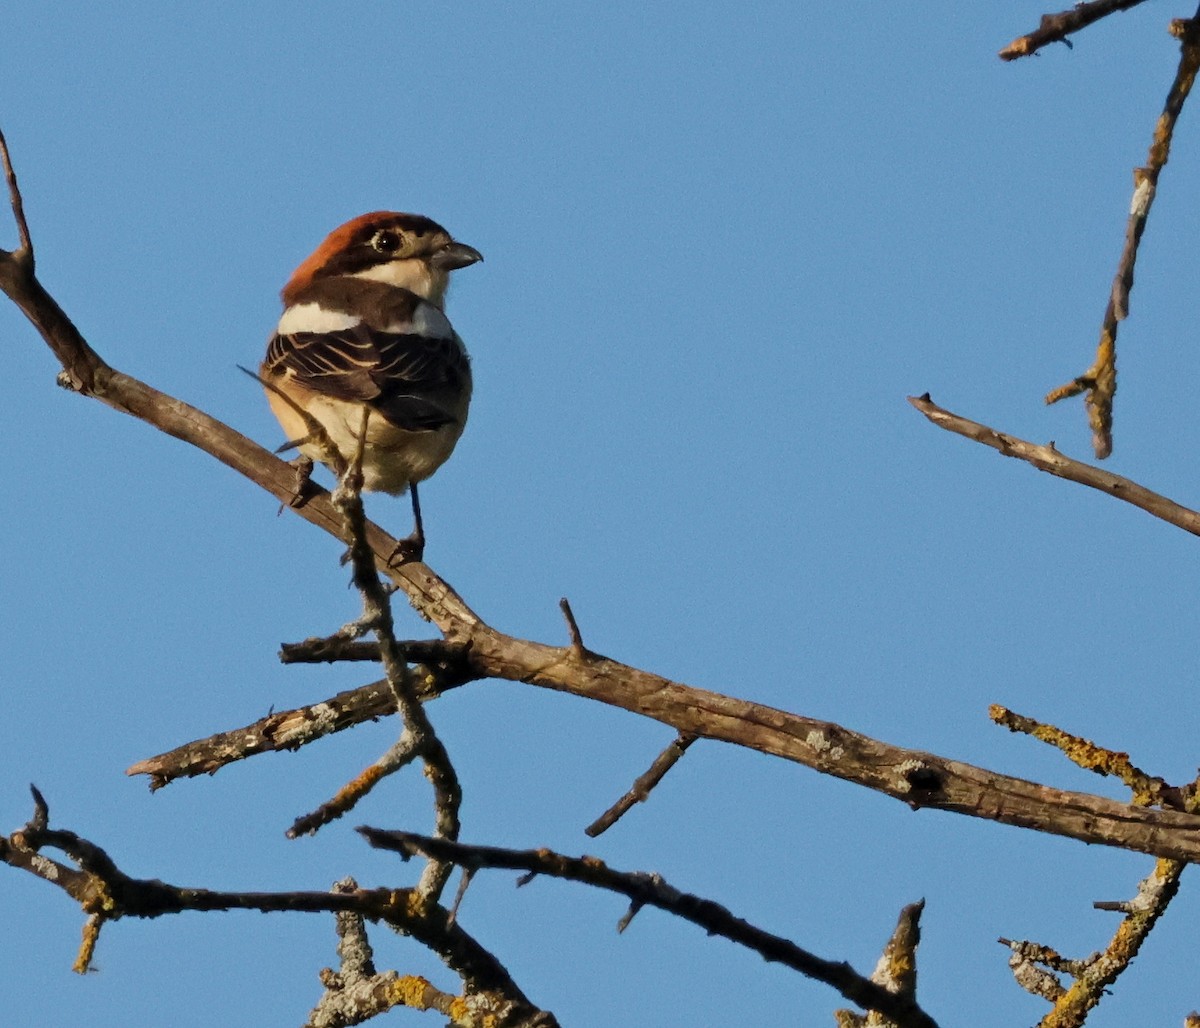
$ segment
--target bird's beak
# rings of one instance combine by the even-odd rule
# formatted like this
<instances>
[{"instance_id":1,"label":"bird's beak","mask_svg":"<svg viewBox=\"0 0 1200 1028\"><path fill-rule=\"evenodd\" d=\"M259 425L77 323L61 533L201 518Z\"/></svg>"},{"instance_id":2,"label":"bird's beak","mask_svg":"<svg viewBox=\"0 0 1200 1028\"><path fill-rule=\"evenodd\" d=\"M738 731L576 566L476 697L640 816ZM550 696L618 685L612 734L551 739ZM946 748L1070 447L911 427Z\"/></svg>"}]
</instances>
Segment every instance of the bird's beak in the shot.
<instances>
[{"instance_id":1,"label":"bird's beak","mask_svg":"<svg viewBox=\"0 0 1200 1028\"><path fill-rule=\"evenodd\" d=\"M474 248L461 242L451 242L434 253L430 259L432 266L440 270L447 271L457 270L483 260L482 254Z\"/></svg>"}]
</instances>

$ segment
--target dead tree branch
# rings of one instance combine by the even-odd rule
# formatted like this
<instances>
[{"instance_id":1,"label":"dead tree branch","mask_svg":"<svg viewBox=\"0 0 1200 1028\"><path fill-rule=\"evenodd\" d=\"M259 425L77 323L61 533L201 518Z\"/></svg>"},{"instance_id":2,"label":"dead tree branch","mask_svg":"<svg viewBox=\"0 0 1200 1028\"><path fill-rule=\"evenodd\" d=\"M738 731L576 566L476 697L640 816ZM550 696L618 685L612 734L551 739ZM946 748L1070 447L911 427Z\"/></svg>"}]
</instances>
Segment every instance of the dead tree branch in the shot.
<instances>
[{"instance_id":1,"label":"dead tree branch","mask_svg":"<svg viewBox=\"0 0 1200 1028\"><path fill-rule=\"evenodd\" d=\"M1016 39L999 52L1000 59L1009 61L1034 54L1043 47L1054 42L1062 42L1071 47L1068 36L1115 12L1127 10L1141 4L1145 0L1093 0L1076 4L1070 9L1059 13L1044 15L1041 19L1038 29Z\"/></svg>"},{"instance_id":2,"label":"dead tree branch","mask_svg":"<svg viewBox=\"0 0 1200 1028\"><path fill-rule=\"evenodd\" d=\"M898 916L897 924L871 977L872 981L896 995L910 998L915 1004L917 977L917 950L920 940L920 918L924 908L924 899L903 908ZM864 1016L848 1010L837 1010L834 1015L839 1028L893 1028L897 1024L877 1009Z\"/></svg>"},{"instance_id":3,"label":"dead tree branch","mask_svg":"<svg viewBox=\"0 0 1200 1028\"><path fill-rule=\"evenodd\" d=\"M1177 893L1185 862L1159 858L1151 875L1142 881L1133 900L1119 903L1095 902L1096 909L1115 910L1126 914L1105 950L1080 961L1063 960L1053 949L1033 943L999 940L1011 948L1010 966L1018 983L1032 993L1043 996L1055 1005L1040 1023L1040 1028L1078 1028L1137 954L1144 941ZM1057 748L1079 766L1099 774L1117 776L1131 789L1136 805L1168 804L1189 812L1195 811L1200 779L1185 788L1176 788L1136 767L1126 753L1110 750L1054 727L997 707L992 707L992 718L1012 731L1025 733ZM1054 972L1068 973L1076 980L1069 988L1064 988Z\"/></svg>"},{"instance_id":4,"label":"dead tree branch","mask_svg":"<svg viewBox=\"0 0 1200 1028\"><path fill-rule=\"evenodd\" d=\"M520 851L496 847L474 846L409 833L364 827L359 830L373 846L394 851L406 859L416 855L447 860L473 871L486 868L526 871L530 876L543 875L582 883L622 894L630 900L630 911L623 923L644 906L657 907L702 927L711 935L719 935L756 951L769 961L777 962L837 989L845 998L866 1009L879 1011L904 1028L935 1028L935 1022L917 1005L914 997L893 992L854 971L847 963L823 960L787 939L767 933L736 917L716 902L680 891L653 873L615 871L594 857L573 858L544 849Z\"/></svg>"},{"instance_id":5,"label":"dead tree branch","mask_svg":"<svg viewBox=\"0 0 1200 1028\"><path fill-rule=\"evenodd\" d=\"M1146 164L1134 170L1134 188L1123 247L1105 311L1095 361L1086 372L1049 393L1045 399L1048 404L1085 392L1088 415L1093 434L1093 449L1098 458L1103 459L1111 454L1113 406L1117 385L1116 344L1119 323L1128 317L1130 296L1140 241L1154 200L1159 176L1168 159L1174 128L1200 68L1200 12L1199 8L1193 19L1172 21L1171 30L1181 41L1180 61L1161 114L1157 120Z\"/></svg>"},{"instance_id":6,"label":"dead tree branch","mask_svg":"<svg viewBox=\"0 0 1200 1028\"><path fill-rule=\"evenodd\" d=\"M417 610L435 624L451 645L461 648L471 678L496 677L560 691L620 707L663 722L683 734L728 742L787 759L898 798L913 808L932 807L1106 845L1123 847L1183 861L1200 860L1200 817L1180 811L1153 811L1086 794L1068 792L1005 776L928 753L892 746L838 726L684 685L603 657L578 645L550 646L505 635L485 624L444 580L421 562L388 566L398 541L367 522L363 532L376 566L402 589ZM111 368L90 347L34 276L30 249L0 252L0 288L24 311L61 361L66 382L75 389L205 450L286 503L294 497L295 469L208 415ZM229 753L210 745L201 759L151 760L137 766L163 784L177 774L216 769ZM295 512L348 544L353 536L327 493L318 490ZM1149 493L1139 501L1136 484L1111 476L1104 490L1156 512L1161 498ZM280 747L261 733L250 741L251 730L243 730L239 755ZM1014 443L982 426L972 426L996 438L988 443L1005 453ZM1072 464L1059 465L1057 454L1046 469L1071 478ZM10 179L14 216L23 218L14 175ZM369 704L357 705L345 716L379 716ZM913 401L921 409L955 419L926 401ZM9 846L5 858L20 865L26 857ZM287 726L299 728L306 717L294 713ZM297 745L302 739L284 734L287 744Z\"/></svg>"},{"instance_id":7,"label":"dead tree branch","mask_svg":"<svg viewBox=\"0 0 1200 1028\"><path fill-rule=\"evenodd\" d=\"M399 1006L425 1011L433 1010L450 1017L450 1024L464 1028L485 1028L494 1023L500 1011L490 997L469 994L455 996L439 990L423 977L376 970L363 916L356 911L342 911L335 915L340 969L324 968L319 975L325 990L303 1028L341 1028L359 1024ZM356 892L359 886L351 877L334 884L334 892Z\"/></svg>"},{"instance_id":8,"label":"dead tree branch","mask_svg":"<svg viewBox=\"0 0 1200 1028\"><path fill-rule=\"evenodd\" d=\"M1065 456L1051 443L1042 445L1029 442L953 413L935 404L927 393L919 397L908 397L909 402L939 428L958 434L996 450L1004 456L1018 458L1049 474L1093 488L1137 507L1168 523L1195 535L1200 535L1200 512L1185 507L1128 479Z\"/></svg>"},{"instance_id":9,"label":"dead tree branch","mask_svg":"<svg viewBox=\"0 0 1200 1028\"><path fill-rule=\"evenodd\" d=\"M73 832L50 828L47 804L35 788L35 814L23 828L7 837L0 836L0 862L31 872L58 887L77 901L95 928L85 937L77 970L86 970L85 956L90 956L100 924L126 917L150 918L190 911L256 910L263 912L327 912L356 914L368 920L383 922L420 941L462 979L466 993L479 998L480 1004L502 1010L495 1023L550 1028L557 1023L551 1015L534 1007L496 957L458 925L447 909L429 901L413 889L395 889L271 892L233 892L178 887L156 879L137 879L124 874L103 849ZM41 851L48 848L64 852L76 867L45 857Z\"/></svg>"},{"instance_id":10,"label":"dead tree branch","mask_svg":"<svg viewBox=\"0 0 1200 1028\"><path fill-rule=\"evenodd\" d=\"M636 779L630 789L584 830L588 836L595 837L605 832L637 803L645 801L653 789L677 762L696 739L693 735L682 734L666 747L653 762L648 770Z\"/></svg>"},{"instance_id":11,"label":"dead tree branch","mask_svg":"<svg viewBox=\"0 0 1200 1028\"><path fill-rule=\"evenodd\" d=\"M451 587L422 562L388 566L398 541L368 522L365 533L377 566L404 590L417 610L432 621L452 643L469 645L470 664L480 677L507 678L604 702L659 720L680 732L728 742L784 758L885 793L915 807L934 807L1105 845L1117 846L1187 861L1200 859L1200 817L1171 811L1146 811L1099 797L1053 789L919 751L892 746L835 725L687 686L586 651L545 645L505 635L484 624ZM240 434L199 411L110 368L90 348L17 254L0 250L0 287L33 320L81 391L202 448L287 503L293 494L294 469ZM295 512L349 544L347 527L326 493L317 493ZM139 766L157 766L156 782L164 785L170 776L160 757Z\"/></svg>"},{"instance_id":12,"label":"dead tree branch","mask_svg":"<svg viewBox=\"0 0 1200 1028\"><path fill-rule=\"evenodd\" d=\"M367 537L367 522L361 498L363 456L371 410L363 404L362 423L355 452L331 499L342 515L351 541L349 552L354 582L363 600L363 616L337 634L349 640L366 631L373 631L396 711L400 714L402 725L399 739L380 759L316 811L297 820L289 833L292 837L311 832L347 812L383 778L418 758L423 762L425 775L434 789L435 827L439 837L457 839L460 828L461 789L454 767L423 706L416 678L408 664L408 655L395 636L390 598L379 578ZM421 875L418 892L427 902L438 899L452 870L448 864L431 859Z\"/></svg>"},{"instance_id":13,"label":"dead tree branch","mask_svg":"<svg viewBox=\"0 0 1200 1028\"><path fill-rule=\"evenodd\" d=\"M694 688L598 655L574 659L569 647L555 647L511 637L479 624L469 635L468 659L475 678L503 678L592 699L658 720L682 733L729 743L795 762L891 796L914 808L936 808L1077 839L1190 861L1200 860L1200 816L1174 811L1154 811L1125 804L1100 796L1056 789L925 752L891 745L837 725L713 692ZM159 785L170 779L168 754L142 762L157 769Z\"/></svg>"}]
</instances>

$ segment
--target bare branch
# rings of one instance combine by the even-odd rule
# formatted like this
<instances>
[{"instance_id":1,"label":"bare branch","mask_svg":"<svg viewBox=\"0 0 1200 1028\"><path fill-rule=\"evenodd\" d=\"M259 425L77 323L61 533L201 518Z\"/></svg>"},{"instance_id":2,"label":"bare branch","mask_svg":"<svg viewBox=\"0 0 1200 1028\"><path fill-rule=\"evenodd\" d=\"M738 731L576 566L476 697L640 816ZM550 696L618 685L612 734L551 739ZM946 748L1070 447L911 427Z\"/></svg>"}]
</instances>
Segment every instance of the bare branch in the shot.
<instances>
[{"instance_id":1,"label":"bare branch","mask_svg":"<svg viewBox=\"0 0 1200 1028\"><path fill-rule=\"evenodd\" d=\"M710 900L679 891L654 873L614 871L594 857L572 858L545 849L520 851L495 847L474 846L403 832L363 827L359 830L373 846L398 852L406 859L414 855L449 860L467 869L492 868L516 870L583 883L625 895L634 905L657 907L700 926L710 934L722 936L758 952L768 961L777 962L835 988L847 999L866 1009L877 1009L905 1028L935 1028L935 1022L919 1008L912 997L898 995L858 974L846 963L825 960L778 936L766 932L731 914L727 909Z\"/></svg>"},{"instance_id":2,"label":"bare branch","mask_svg":"<svg viewBox=\"0 0 1200 1028\"><path fill-rule=\"evenodd\" d=\"M1055 14L1044 15L1037 30L1016 39L999 52L1000 59L1010 61L1033 54L1050 43L1061 42L1071 46L1068 36L1115 12L1127 10L1140 4L1145 0L1092 0L1075 4L1071 9Z\"/></svg>"},{"instance_id":3,"label":"bare branch","mask_svg":"<svg viewBox=\"0 0 1200 1028\"><path fill-rule=\"evenodd\" d=\"M419 757L423 760L425 773L434 790L436 832L439 837L456 839L460 829L459 811L463 797L455 769L421 702L408 657L395 636L390 599L379 578L367 537L367 523L361 497L363 460L371 409L364 404L355 452L331 499L342 514L351 540L349 553L354 583L363 598L363 615L359 623L374 630L383 668L403 725L399 740L381 758L315 812L297 820L288 834L292 837L311 832L348 811L381 779ZM418 893L428 901L437 901L453 869L449 864L431 858L421 875Z\"/></svg>"},{"instance_id":4,"label":"bare branch","mask_svg":"<svg viewBox=\"0 0 1200 1028\"><path fill-rule=\"evenodd\" d=\"M607 830L637 803L645 801L653 789L682 756L696 739L695 735L681 734L677 739L672 741L658 756L647 771L637 778L628 792L584 830L589 837L595 837Z\"/></svg>"},{"instance_id":5,"label":"bare branch","mask_svg":"<svg viewBox=\"0 0 1200 1028\"><path fill-rule=\"evenodd\" d=\"M372 921L381 921L411 936L431 950L463 980L466 992L493 1009L500 1008L495 1024L553 1027L557 1024L552 1015L537 1009L526 997L497 958L458 925L449 911L410 889L338 889L328 892L228 892L178 887L157 879L137 879L124 874L102 848L71 831L50 829L46 807L38 795L34 818L22 829L7 838L0 837L0 861L35 874L71 895L89 915L98 912L103 920L117 920L124 917L156 917L190 911L256 910L263 912L327 912L355 914ZM61 850L79 867L75 870L45 857L39 852L46 847ZM85 934L84 951L91 953Z\"/></svg>"},{"instance_id":6,"label":"bare branch","mask_svg":"<svg viewBox=\"0 0 1200 1028\"><path fill-rule=\"evenodd\" d=\"M1157 122L1146 165L1134 169L1134 189L1123 248L1105 312L1096 357L1091 368L1082 375L1050 392L1045 399L1048 404L1087 391L1086 404L1093 433L1093 450L1100 460L1110 455L1112 447L1112 408L1117 386L1116 343L1119 323L1127 317L1139 245L1156 192L1158 177L1168 158L1175 125L1200 69L1200 12L1198 8L1196 18L1172 21L1172 31L1181 41L1180 61L1163 110Z\"/></svg>"},{"instance_id":7,"label":"bare branch","mask_svg":"<svg viewBox=\"0 0 1200 1028\"><path fill-rule=\"evenodd\" d=\"M363 915L347 911L335 914L336 933L338 937L337 952L340 958L339 971L324 967L320 974L325 991L309 1016L304 1028L341 1028L362 1023L397 1006L403 1006L421 1010L433 1010L449 1015L466 1004L465 1000L438 990L426 980L417 976L401 976L395 971L376 972ZM334 892L356 892L359 886L351 877L334 884ZM464 1023L460 1018L453 1023Z\"/></svg>"},{"instance_id":8,"label":"bare branch","mask_svg":"<svg viewBox=\"0 0 1200 1028\"><path fill-rule=\"evenodd\" d=\"M35 263L35 256L26 218L21 194L5 136L0 131L0 162L2 162L12 212L19 236L18 250L9 252L8 256L28 270L29 274L33 274Z\"/></svg>"},{"instance_id":9,"label":"bare branch","mask_svg":"<svg viewBox=\"0 0 1200 1028\"><path fill-rule=\"evenodd\" d=\"M1173 811L1148 811L1100 797L1054 789L918 751L892 746L835 725L698 689L594 655L582 659L568 647L553 647L509 637L485 625L446 582L421 562L386 565L398 542L369 523L366 534L376 564L406 592L412 604L454 643L468 646L472 671L481 677L498 677L583 696L652 717L684 733L725 741L784 758L891 795L914 807L934 807L1078 839L1188 861L1200 859L1200 817ZM25 312L57 354L75 387L207 451L286 502L294 495L295 469L213 418L112 369L96 355L34 277L0 254L0 286ZM296 513L349 543L341 515L320 490ZM1013 441L940 410L925 398L913 403L934 420L972 436L981 430L989 444L1006 453ZM1142 487L1111 475L1105 490L1126 500ZM1046 448L1053 461L1046 469L1070 478L1077 465ZM1139 504L1154 513L1163 499L1144 491ZM1195 512L1180 508L1182 526L1195 533Z\"/></svg>"},{"instance_id":10,"label":"bare branch","mask_svg":"<svg viewBox=\"0 0 1200 1028\"><path fill-rule=\"evenodd\" d=\"M1125 916L1105 950L1081 961L1067 961L1052 949L1032 943L999 940L1013 951L1009 962L1018 983L1028 991L1048 999L1055 1007L1040 1023L1042 1028L1078 1028L1138 953L1140 947L1178 891L1185 862L1159 858L1151 875L1140 883L1133 901L1094 903L1096 909L1120 911ZM1108 750L1057 729L994 707L993 718L1013 730L1024 732L1057 747L1082 768L1118 776L1133 790L1135 804L1158 803L1168 799L1190 812L1196 808L1200 778L1185 789L1177 789L1135 767L1126 754ZM1064 988L1054 972L1065 972L1076 979L1071 988Z\"/></svg>"},{"instance_id":11,"label":"bare branch","mask_svg":"<svg viewBox=\"0 0 1200 1028\"><path fill-rule=\"evenodd\" d=\"M916 1004L917 951L920 941L920 919L925 903L923 899L902 908L897 920L897 924L871 977L872 981L898 996L907 998ZM895 1022L877 1010L870 1011L866 1016L847 1010L837 1010L834 1015L839 1028L894 1028Z\"/></svg>"},{"instance_id":12,"label":"bare branch","mask_svg":"<svg viewBox=\"0 0 1200 1028\"><path fill-rule=\"evenodd\" d=\"M936 405L927 393L919 397L908 397L909 402L937 426L993 448L1005 456L1020 459L1049 474L1093 488L1137 507L1168 523L1195 535L1200 535L1200 512L1185 507L1130 480L1063 455L1053 444L1039 445L1001 432L953 413Z\"/></svg>"},{"instance_id":13,"label":"bare branch","mask_svg":"<svg viewBox=\"0 0 1200 1028\"><path fill-rule=\"evenodd\" d=\"M139 761L126 770L127 775L145 774L151 776L150 789L156 790L178 779L214 773L226 765L261 753L294 750L308 743L365 722L395 714L395 701L391 686L383 679L355 689L342 692L320 703L271 714L243 727L191 742L170 751ZM426 667L414 668L419 698L424 702L465 683L469 678L446 676Z\"/></svg>"},{"instance_id":14,"label":"bare branch","mask_svg":"<svg viewBox=\"0 0 1200 1028\"><path fill-rule=\"evenodd\" d=\"M1145 939L1178 891L1179 881L1184 865L1175 861L1159 859L1150 875L1139 884L1137 896L1126 905L1128 911L1105 950L1082 960L1066 960L1051 948L1028 942L1016 942L1003 938L999 941L1013 950L1009 962L1017 981L1023 988L1052 1002L1055 1006L1040 1022L1041 1028L1078 1028L1083 1025L1089 1011L1099 1004L1106 991L1134 959ZM1069 988L1064 988L1054 972L1070 974L1075 980Z\"/></svg>"},{"instance_id":15,"label":"bare branch","mask_svg":"<svg viewBox=\"0 0 1200 1028\"><path fill-rule=\"evenodd\" d=\"M572 650L576 656L582 656L587 652L583 643L581 633L568 599L564 597L559 600L559 605L567 624Z\"/></svg>"},{"instance_id":16,"label":"bare branch","mask_svg":"<svg viewBox=\"0 0 1200 1028\"><path fill-rule=\"evenodd\" d=\"M1134 803L1142 806L1161 805L1180 810L1190 810L1187 791L1172 786L1163 779L1149 774L1133 765L1127 753L1107 749L1081 737L1070 734L1057 727L1018 714L998 705L993 705L988 712L994 721L1014 732L1027 734L1059 749L1073 762L1086 770L1117 777L1132 790Z\"/></svg>"},{"instance_id":17,"label":"bare branch","mask_svg":"<svg viewBox=\"0 0 1200 1028\"><path fill-rule=\"evenodd\" d=\"M596 655L584 660L574 658L569 647L554 647L509 636L481 625L464 637L472 678L502 678L591 699L658 720L681 733L727 742L788 760L886 794L916 808L931 807L1081 840L1190 861L1200 860L1200 817L1177 811L1152 811L1093 795L1056 789L925 752L891 745L835 724L696 688Z\"/></svg>"},{"instance_id":18,"label":"bare branch","mask_svg":"<svg viewBox=\"0 0 1200 1028\"><path fill-rule=\"evenodd\" d=\"M312 637L299 642L282 644L279 653L280 663L330 663L342 661L356 662L363 661L377 662L381 660L378 643L367 640L356 641L332 637ZM461 661L462 647L453 645L441 640L404 640L400 644L412 660L424 663L435 663L448 664Z\"/></svg>"},{"instance_id":19,"label":"bare branch","mask_svg":"<svg viewBox=\"0 0 1200 1028\"><path fill-rule=\"evenodd\" d=\"M997 941L1010 949L1009 966L1018 985L1029 993L1055 1003L1067 992L1056 972L1065 972L1071 974L1081 973L1087 962L1068 960L1049 947L1026 941L1001 937Z\"/></svg>"}]
</instances>

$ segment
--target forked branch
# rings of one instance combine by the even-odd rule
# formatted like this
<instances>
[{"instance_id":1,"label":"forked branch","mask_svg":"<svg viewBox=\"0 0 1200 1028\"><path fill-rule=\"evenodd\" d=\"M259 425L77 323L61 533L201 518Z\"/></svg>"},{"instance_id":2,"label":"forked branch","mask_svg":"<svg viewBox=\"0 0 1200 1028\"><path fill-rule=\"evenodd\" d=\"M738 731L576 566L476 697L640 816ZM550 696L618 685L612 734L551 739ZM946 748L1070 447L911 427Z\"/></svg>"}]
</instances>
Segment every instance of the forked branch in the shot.
<instances>
[{"instance_id":1,"label":"forked branch","mask_svg":"<svg viewBox=\"0 0 1200 1028\"><path fill-rule=\"evenodd\" d=\"M768 933L739 918L715 902L677 890L656 874L616 871L593 857L573 858L544 849L523 851L495 847L475 846L403 832L364 827L359 829L373 846L398 852L405 860L415 855L451 861L471 871L487 868L525 871L529 877L543 875L589 885L624 895L630 902L630 913L620 922L623 927L643 906L657 907L704 928L709 935L718 935L754 950L770 962L776 962L836 988L845 998L866 1009L879 1011L902 1028L935 1028L935 1022L918 1005L911 995L894 993L854 971L850 964L822 959L784 938Z\"/></svg>"}]
</instances>

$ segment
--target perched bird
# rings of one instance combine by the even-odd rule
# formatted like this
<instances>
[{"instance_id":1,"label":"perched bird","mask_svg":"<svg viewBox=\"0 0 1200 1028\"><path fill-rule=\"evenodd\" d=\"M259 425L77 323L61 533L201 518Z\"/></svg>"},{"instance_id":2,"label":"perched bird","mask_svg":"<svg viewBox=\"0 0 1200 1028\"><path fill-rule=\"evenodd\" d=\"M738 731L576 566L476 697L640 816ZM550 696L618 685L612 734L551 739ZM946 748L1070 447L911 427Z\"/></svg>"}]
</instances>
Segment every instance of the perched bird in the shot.
<instances>
[{"instance_id":1,"label":"perched bird","mask_svg":"<svg viewBox=\"0 0 1200 1028\"><path fill-rule=\"evenodd\" d=\"M440 225L421 215L374 211L342 224L296 269L282 292L284 310L259 371L271 408L291 443L305 456L334 466L328 451L314 435L308 418L319 424L346 464L355 452L362 429L364 407L369 410L363 459L363 489L399 495L411 488L415 525L413 534L401 546L419 560L425 543L417 487L449 458L464 428L472 389L468 353L442 310L450 272L483 260L477 249L456 241Z\"/></svg>"}]
</instances>

